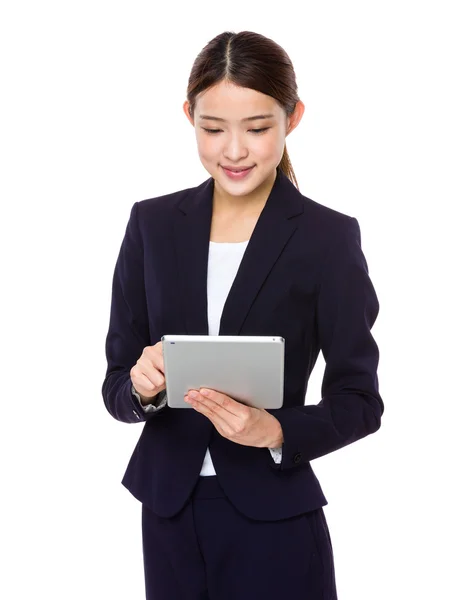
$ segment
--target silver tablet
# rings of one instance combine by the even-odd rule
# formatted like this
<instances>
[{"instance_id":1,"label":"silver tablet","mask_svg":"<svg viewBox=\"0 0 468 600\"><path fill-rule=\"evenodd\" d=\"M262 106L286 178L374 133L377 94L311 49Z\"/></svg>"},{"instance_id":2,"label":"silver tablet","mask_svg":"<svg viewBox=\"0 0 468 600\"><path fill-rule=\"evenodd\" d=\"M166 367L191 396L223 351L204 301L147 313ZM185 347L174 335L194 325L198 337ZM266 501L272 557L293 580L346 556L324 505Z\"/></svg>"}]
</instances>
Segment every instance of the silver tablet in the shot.
<instances>
[{"instance_id":1,"label":"silver tablet","mask_svg":"<svg viewBox=\"0 0 468 600\"><path fill-rule=\"evenodd\" d=\"M161 337L163 354L168 406L174 408L193 408L183 400L189 389L199 390L204 387L216 390L233 398L237 401L256 408L272 409L281 408L283 404L284 358L285 339L280 336L226 336L204 335L165 335Z\"/></svg>"}]
</instances>

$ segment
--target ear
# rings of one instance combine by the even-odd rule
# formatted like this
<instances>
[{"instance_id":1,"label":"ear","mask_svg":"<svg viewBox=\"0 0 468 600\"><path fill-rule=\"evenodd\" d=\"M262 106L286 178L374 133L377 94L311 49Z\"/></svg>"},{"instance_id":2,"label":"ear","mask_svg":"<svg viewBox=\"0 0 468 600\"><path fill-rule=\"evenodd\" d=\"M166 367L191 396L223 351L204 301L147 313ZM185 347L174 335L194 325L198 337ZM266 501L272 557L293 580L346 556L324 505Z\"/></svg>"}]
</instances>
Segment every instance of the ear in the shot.
<instances>
[{"instance_id":1,"label":"ear","mask_svg":"<svg viewBox=\"0 0 468 600\"><path fill-rule=\"evenodd\" d=\"M304 113L305 107L304 103L299 99L292 114L288 117L287 121L287 125L286 136L294 130L297 126L301 120Z\"/></svg>"},{"instance_id":2,"label":"ear","mask_svg":"<svg viewBox=\"0 0 468 600\"><path fill-rule=\"evenodd\" d=\"M191 124L194 126L194 120L190 114L189 109L189 102L186 100L183 104L183 110Z\"/></svg>"}]
</instances>

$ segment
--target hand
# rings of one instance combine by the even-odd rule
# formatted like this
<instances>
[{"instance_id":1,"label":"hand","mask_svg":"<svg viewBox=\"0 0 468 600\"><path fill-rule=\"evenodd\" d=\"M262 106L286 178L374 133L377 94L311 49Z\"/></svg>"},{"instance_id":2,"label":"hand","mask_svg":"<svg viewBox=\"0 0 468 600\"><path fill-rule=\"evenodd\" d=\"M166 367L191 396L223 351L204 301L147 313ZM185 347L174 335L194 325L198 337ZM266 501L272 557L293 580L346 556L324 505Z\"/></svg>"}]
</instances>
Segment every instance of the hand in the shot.
<instances>
[{"instance_id":1,"label":"hand","mask_svg":"<svg viewBox=\"0 0 468 600\"><path fill-rule=\"evenodd\" d=\"M187 395L183 398L196 410L209 418L220 434L224 437L236 443L247 446L276 448L281 446L283 442L283 435L280 422L264 409L259 409L245 405L222 393L210 389L202 388L199 392L195 390L188 390L196 395L194 401Z\"/></svg>"},{"instance_id":2,"label":"hand","mask_svg":"<svg viewBox=\"0 0 468 600\"><path fill-rule=\"evenodd\" d=\"M166 388L164 373L164 362L162 350L162 343L161 341L152 346L148 346L144 348L142 354L130 371L130 375L134 388L140 395L143 404L148 404L162 391Z\"/></svg>"}]
</instances>

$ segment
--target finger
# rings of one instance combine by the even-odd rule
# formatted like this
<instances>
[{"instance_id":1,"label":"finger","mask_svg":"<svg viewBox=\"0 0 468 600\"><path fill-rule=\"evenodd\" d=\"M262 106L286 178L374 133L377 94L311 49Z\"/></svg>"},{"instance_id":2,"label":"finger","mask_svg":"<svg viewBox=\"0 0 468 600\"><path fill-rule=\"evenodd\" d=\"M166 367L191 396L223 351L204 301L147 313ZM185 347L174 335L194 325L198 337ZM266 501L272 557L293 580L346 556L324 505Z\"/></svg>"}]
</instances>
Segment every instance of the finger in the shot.
<instances>
[{"instance_id":1,"label":"finger","mask_svg":"<svg viewBox=\"0 0 468 600\"><path fill-rule=\"evenodd\" d=\"M229 435L233 435L238 430L241 423L238 417L224 408L223 405L215 401L208 397L205 397L195 390L190 390L188 391L196 394L195 398L191 398L188 394L185 398L191 401L191 405L210 419L214 424L221 428Z\"/></svg>"},{"instance_id":2,"label":"finger","mask_svg":"<svg viewBox=\"0 0 468 600\"><path fill-rule=\"evenodd\" d=\"M153 396L164 390L166 387L164 376L152 367L152 365L145 365L144 361L140 361L130 370L130 375L135 387L140 386L146 391L142 392L144 396Z\"/></svg>"},{"instance_id":3,"label":"finger","mask_svg":"<svg viewBox=\"0 0 468 600\"><path fill-rule=\"evenodd\" d=\"M214 415L210 415L208 410L205 406L198 402L192 400L185 396L184 398L185 400L189 399L192 407L198 412L203 415L212 422L218 433L227 439L231 439L228 431L225 427L223 423Z\"/></svg>"},{"instance_id":4,"label":"finger","mask_svg":"<svg viewBox=\"0 0 468 600\"><path fill-rule=\"evenodd\" d=\"M198 412L206 417L213 425L222 436L228 439L232 439L234 431L227 421L223 419L216 413L211 410L205 405L200 402L196 401L191 401L191 406Z\"/></svg>"},{"instance_id":5,"label":"finger","mask_svg":"<svg viewBox=\"0 0 468 600\"><path fill-rule=\"evenodd\" d=\"M131 377L134 386L137 392L141 395L148 397L154 397L161 391L166 388L159 386L155 386L144 374L139 371L134 371Z\"/></svg>"},{"instance_id":6,"label":"finger","mask_svg":"<svg viewBox=\"0 0 468 600\"><path fill-rule=\"evenodd\" d=\"M164 359L162 342L160 341L152 347L159 355L160 357L160 362L162 369L163 373L164 371Z\"/></svg>"},{"instance_id":7,"label":"finger","mask_svg":"<svg viewBox=\"0 0 468 600\"><path fill-rule=\"evenodd\" d=\"M153 346L148 346L144 347L141 358L148 359L152 364L157 369L164 374L164 359L162 351L162 343L159 343Z\"/></svg>"},{"instance_id":8,"label":"finger","mask_svg":"<svg viewBox=\"0 0 468 600\"><path fill-rule=\"evenodd\" d=\"M238 402L231 397L218 391L207 388L201 388L200 393L204 398L221 406L226 412L230 413L239 419L244 420L248 415L248 407Z\"/></svg>"},{"instance_id":9,"label":"finger","mask_svg":"<svg viewBox=\"0 0 468 600\"><path fill-rule=\"evenodd\" d=\"M154 363L152 357L147 354L143 354L137 361L136 365L140 372L147 377L152 384L158 387L165 385L165 379L164 375Z\"/></svg>"}]
</instances>

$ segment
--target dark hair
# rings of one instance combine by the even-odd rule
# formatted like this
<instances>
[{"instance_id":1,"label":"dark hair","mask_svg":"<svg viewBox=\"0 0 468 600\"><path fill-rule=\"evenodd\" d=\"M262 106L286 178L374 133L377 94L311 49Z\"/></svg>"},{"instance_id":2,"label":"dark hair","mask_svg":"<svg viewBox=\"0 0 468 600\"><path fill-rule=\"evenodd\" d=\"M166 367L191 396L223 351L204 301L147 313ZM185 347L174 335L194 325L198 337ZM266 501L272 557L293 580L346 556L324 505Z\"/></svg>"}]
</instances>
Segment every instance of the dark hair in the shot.
<instances>
[{"instance_id":1,"label":"dark hair","mask_svg":"<svg viewBox=\"0 0 468 600\"><path fill-rule=\"evenodd\" d=\"M189 103L189 112L193 118L197 95L214 85L224 80L239 86L252 89L274 98L282 107L288 115L292 114L298 100L296 79L292 62L283 48L272 40L260 34L249 31L234 32L226 31L213 38L202 50L196 58L190 73L187 89L187 99ZM285 144L283 155L278 167L299 188Z\"/></svg>"}]
</instances>

